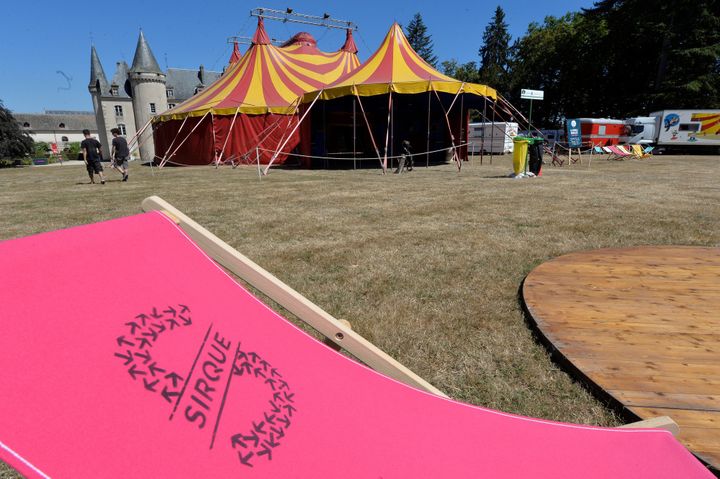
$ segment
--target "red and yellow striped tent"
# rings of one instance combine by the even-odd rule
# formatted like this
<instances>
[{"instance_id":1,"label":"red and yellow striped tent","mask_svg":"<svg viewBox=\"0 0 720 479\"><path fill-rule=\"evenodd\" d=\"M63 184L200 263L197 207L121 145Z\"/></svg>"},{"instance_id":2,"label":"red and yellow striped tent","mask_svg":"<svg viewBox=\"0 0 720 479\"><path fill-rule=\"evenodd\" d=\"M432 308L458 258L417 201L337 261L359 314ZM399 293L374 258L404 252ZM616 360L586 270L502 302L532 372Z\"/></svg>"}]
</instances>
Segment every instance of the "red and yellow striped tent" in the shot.
<instances>
[{"instance_id":1,"label":"red and yellow striped tent","mask_svg":"<svg viewBox=\"0 0 720 479\"><path fill-rule=\"evenodd\" d=\"M467 154L462 145L466 143L467 135L468 112L470 108L483 109L486 103L497 100L497 91L485 85L462 82L443 74L427 63L412 48L399 25L394 23L376 52L358 68L346 74L330 85L305 94L302 99L304 112L310 109L309 117L302 125L302 152L309 157L331 157L336 160L375 157L380 158L385 169L388 156L400 154L402 141L409 141L415 152L434 151L439 161L444 161L448 148L457 147L456 159Z\"/></svg>"},{"instance_id":2,"label":"red and yellow striped tent","mask_svg":"<svg viewBox=\"0 0 720 479\"><path fill-rule=\"evenodd\" d=\"M352 38L352 32L348 30L345 45L335 53L322 53L308 33L282 48L273 46L260 18L250 48L239 60L231 64L218 80L186 101L154 118L154 130L157 161L162 163L198 165L231 160L252 162L256 161L255 149L260 146L261 162L267 162L288 128L292 129L297 122L297 110L300 98L307 91L323 88L358 66L357 49ZM295 135L284 147L280 159L281 163L299 141L299 135Z\"/></svg>"}]
</instances>

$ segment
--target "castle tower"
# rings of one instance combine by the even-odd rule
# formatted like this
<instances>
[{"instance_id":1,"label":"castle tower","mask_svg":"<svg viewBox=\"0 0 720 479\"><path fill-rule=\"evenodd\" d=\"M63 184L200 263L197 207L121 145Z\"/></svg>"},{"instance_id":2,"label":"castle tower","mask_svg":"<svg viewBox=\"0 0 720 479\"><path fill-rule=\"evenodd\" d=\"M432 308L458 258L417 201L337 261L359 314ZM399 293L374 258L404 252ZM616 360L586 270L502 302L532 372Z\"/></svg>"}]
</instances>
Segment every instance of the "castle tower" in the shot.
<instances>
[{"instance_id":1,"label":"castle tower","mask_svg":"<svg viewBox=\"0 0 720 479\"><path fill-rule=\"evenodd\" d=\"M109 85L97 52L93 44L91 47L91 66L90 79L88 89L91 94L98 132L98 139L101 143L103 148L103 152L106 157L109 157L107 130L106 127L105 116L102 103L102 96L108 93Z\"/></svg>"},{"instance_id":2,"label":"castle tower","mask_svg":"<svg viewBox=\"0 0 720 479\"><path fill-rule=\"evenodd\" d=\"M128 72L128 76L132 91L134 116L137 132L155 115L167 110L166 76L160 68L141 30L139 37L132 66ZM148 126L139 139L141 160L145 162L153 161L155 155L154 142L152 136L152 128Z\"/></svg>"}]
</instances>

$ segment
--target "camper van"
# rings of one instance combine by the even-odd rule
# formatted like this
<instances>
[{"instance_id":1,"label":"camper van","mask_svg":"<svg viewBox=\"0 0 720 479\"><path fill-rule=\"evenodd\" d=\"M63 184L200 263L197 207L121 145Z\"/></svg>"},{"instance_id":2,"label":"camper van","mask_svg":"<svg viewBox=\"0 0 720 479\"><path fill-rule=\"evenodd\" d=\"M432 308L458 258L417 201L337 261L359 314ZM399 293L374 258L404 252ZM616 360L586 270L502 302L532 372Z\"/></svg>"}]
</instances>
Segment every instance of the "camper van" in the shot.
<instances>
[{"instance_id":1,"label":"camper van","mask_svg":"<svg viewBox=\"0 0 720 479\"><path fill-rule=\"evenodd\" d=\"M682 149L699 151L703 150L720 154L720 110L665 110L651 113L650 116L629 118L626 121L625 131L621 139L622 143L656 145L659 150L678 150Z\"/></svg>"},{"instance_id":2,"label":"camper van","mask_svg":"<svg viewBox=\"0 0 720 479\"><path fill-rule=\"evenodd\" d=\"M619 144L621 135L624 133L626 123L624 120L601 118L579 118L581 125L582 144L591 144L594 146L606 146Z\"/></svg>"},{"instance_id":3,"label":"camper van","mask_svg":"<svg viewBox=\"0 0 720 479\"><path fill-rule=\"evenodd\" d=\"M480 123L470 123L468 134L468 152L478 154L482 151L486 153L498 154L513 153L513 138L518 135L518 124L513 122L482 122Z\"/></svg>"}]
</instances>

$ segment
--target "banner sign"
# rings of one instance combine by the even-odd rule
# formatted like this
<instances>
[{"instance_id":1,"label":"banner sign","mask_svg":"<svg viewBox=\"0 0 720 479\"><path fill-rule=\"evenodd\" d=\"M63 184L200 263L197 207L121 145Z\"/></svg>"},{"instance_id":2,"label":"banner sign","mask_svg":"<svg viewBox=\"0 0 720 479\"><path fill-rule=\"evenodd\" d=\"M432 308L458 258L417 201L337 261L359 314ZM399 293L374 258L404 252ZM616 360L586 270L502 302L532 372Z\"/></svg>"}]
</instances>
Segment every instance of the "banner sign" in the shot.
<instances>
[{"instance_id":1,"label":"banner sign","mask_svg":"<svg viewBox=\"0 0 720 479\"><path fill-rule=\"evenodd\" d=\"M576 119L568 119L566 123L567 127L567 136L568 140L569 148L579 148L582 146L581 127L581 122Z\"/></svg>"},{"instance_id":2,"label":"banner sign","mask_svg":"<svg viewBox=\"0 0 720 479\"><path fill-rule=\"evenodd\" d=\"M540 90L521 89L521 99L539 100L543 100L544 98L544 91Z\"/></svg>"}]
</instances>

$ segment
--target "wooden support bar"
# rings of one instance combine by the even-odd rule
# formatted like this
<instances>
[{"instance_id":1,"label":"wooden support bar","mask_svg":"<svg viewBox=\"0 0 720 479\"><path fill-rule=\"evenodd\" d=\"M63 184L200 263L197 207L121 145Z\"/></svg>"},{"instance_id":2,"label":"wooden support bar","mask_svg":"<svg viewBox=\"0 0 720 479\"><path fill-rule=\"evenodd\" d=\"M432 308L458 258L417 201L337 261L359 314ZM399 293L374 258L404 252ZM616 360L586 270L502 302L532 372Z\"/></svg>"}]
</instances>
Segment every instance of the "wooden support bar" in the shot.
<instances>
[{"instance_id":1,"label":"wooden support bar","mask_svg":"<svg viewBox=\"0 0 720 479\"><path fill-rule=\"evenodd\" d=\"M172 219L214 260L265 294L309 325L356 357L361 361L377 371L412 386L446 398L446 395L332 316L214 235L160 197L152 196L142 202L143 211L161 211Z\"/></svg>"}]
</instances>

